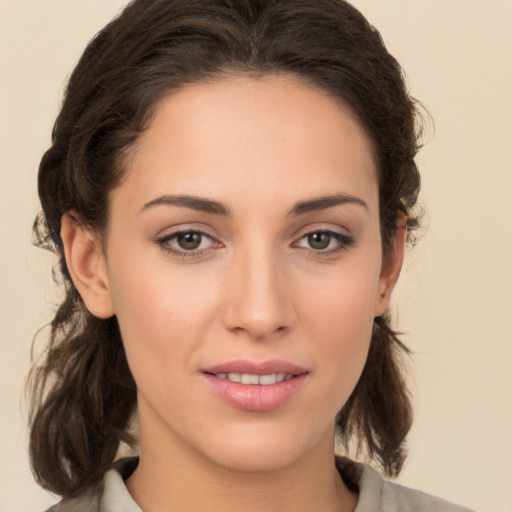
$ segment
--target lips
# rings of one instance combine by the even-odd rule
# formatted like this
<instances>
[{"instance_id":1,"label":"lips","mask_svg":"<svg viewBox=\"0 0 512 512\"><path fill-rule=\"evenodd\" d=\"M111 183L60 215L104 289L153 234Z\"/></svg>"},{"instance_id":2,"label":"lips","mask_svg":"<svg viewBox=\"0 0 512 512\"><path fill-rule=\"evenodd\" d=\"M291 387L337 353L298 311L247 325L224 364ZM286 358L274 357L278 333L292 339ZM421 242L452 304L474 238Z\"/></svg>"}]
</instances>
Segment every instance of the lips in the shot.
<instances>
[{"instance_id":1,"label":"lips","mask_svg":"<svg viewBox=\"0 0 512 512\"><path fill-rule=\"evenodd\" d=\"M278 373L274 373L262 375L243 373L232 373L218 373L214 375L218 378L225 379L232 381L233 382L251 385L272 385L285 380L288 380L294 376L293 374Z\"/></svg>"},{"instance_id":2,"label":"lips","mask_svg":"<svg viewBox=\"0 0 512 512\"><path fill-rule=\"evenodd\" d=\"M263 362L258 362L243 360L237 360L206 368L202 372L206 382L217 397L235 408L252 411L267 411L281 407L300 391L306 380L308 373L304 368L281 360L275 360Z\"/></svg>"}]
</instances>

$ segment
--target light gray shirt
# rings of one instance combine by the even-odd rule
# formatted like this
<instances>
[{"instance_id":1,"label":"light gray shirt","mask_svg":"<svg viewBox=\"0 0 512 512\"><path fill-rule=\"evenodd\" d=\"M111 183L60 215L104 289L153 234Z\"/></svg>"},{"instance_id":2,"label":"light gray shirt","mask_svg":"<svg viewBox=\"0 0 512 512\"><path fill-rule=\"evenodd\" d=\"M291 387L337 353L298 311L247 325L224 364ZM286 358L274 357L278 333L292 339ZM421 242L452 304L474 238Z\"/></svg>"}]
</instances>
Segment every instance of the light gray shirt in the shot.
<instances>
[{"instance_id":1,"label":"light gray shirt","mask_svg":"<svg viewBox=\"0 0 512 512\"><path fill-rule=\"evenodd\" d=\"M368 466L339 458L336 464L343 478L346 479L347 469L350 465L350 473L359 475L357 485L359 489L359 497L355 512L474 512L469 509L423 492L390 482L382 478L375 470ZM124 481L136 469L138 458L127 458L117 462L114 468L109 471L105 475L101 492L93 491L83 494L77 498L64 500L51 508L46 512L143 512L128 492Z\"/></svg>"}]
</instances>

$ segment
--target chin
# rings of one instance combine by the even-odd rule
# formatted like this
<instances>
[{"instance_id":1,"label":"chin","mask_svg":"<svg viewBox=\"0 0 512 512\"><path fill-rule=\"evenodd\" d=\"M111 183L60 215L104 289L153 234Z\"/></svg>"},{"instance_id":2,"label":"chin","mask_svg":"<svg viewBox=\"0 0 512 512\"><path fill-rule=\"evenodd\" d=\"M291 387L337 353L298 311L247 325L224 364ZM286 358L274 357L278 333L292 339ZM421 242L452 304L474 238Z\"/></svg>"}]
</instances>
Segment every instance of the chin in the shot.
<instances>
[{"instance_id":1,"label":"chin","mask_svg":"<svg viewBox=\"0 0 512 512\"><path fill-rule=\"evenodd\" d=\"M264 428L258 427L256 432L247 432L247 428L241 425L239 432L230 434L228 438L221 434L220 439L210 438L207 448L208 452L207 456L215 463L226 468L237 471L278 471L292 465L298 460L314 452L317 447L325 443L334 454L334 439L333 428L322 434L313 435L291 429Z\"/></svg>"}]
</instances>

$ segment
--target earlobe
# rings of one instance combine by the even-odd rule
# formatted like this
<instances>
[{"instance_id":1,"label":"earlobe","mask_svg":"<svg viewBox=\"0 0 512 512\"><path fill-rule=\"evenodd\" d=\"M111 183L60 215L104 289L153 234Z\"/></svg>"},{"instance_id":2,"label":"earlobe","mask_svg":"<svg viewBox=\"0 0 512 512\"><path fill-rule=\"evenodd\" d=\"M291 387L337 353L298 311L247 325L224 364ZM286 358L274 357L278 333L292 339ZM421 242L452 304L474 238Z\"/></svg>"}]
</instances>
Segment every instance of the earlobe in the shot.
<instances>
[{"instance_id":1,"label":"earlobe","mask_svg":"<svg viewBox=\"0 0 512 512\"><path fill-rule=\"evenodd\" d=\"M100 242L91 232L85 229L71 214L67 213L62 216L61 223L61 234L67 267L74 284L92 315L101 318L108 318L115 314L111 300L108 280L106 260Z\"/></svg>"},{"instance_id":2,"label":"earlobe","mask_svg":"<svg viewBox=\"0 0 512 512\"><path fill-rule=\"evenodd\" d=\"M405 216L401 216L398 221L393 237L391 241L391 246L387 255L383 262L379 279L379 283L375 305L374 316L379 316L385 313L390 305L392 293L398 280L402 267L407 237L407 220Z\"/></svg>"}]
</instances>

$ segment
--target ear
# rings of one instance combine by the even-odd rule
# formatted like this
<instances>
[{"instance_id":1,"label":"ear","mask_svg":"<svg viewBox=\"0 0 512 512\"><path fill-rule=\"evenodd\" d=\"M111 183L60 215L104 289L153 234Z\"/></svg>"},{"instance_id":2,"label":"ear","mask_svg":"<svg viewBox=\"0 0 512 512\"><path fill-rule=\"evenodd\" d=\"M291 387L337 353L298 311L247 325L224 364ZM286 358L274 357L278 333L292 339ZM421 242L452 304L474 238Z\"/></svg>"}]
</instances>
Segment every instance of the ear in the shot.
<instances>
[{"instance_id":1,"label":"ear","mask_svg":"<svg viewBox=\"0 0 512 512\"><path fill-rule=\"evenodd\" d=\"M388 253L383 260L379 279L378 290L375 303L374 316L379 316L385 313L389 307L391 300L392 293L398 280L402 267L407 236L407 220L406 216L402 214L399 218L393 235Z\"/></svg>"},{"instance_id":2,"label":"ear","mask_svg":"<svg viewBox=\"0 0 512 512\"><path fill-rule=\"evenodd\" d=\"M106 259L100 242L94 234L82 226L69 212L62 216L61 223L61 233L67 267L74 284L92 315L101 318L108 318L115 314L111 300L108 280Z\"/></svg>"}]
</instances>

